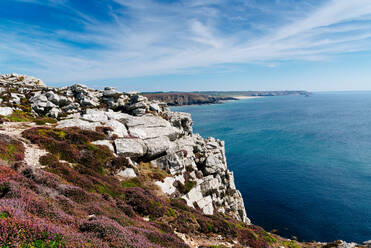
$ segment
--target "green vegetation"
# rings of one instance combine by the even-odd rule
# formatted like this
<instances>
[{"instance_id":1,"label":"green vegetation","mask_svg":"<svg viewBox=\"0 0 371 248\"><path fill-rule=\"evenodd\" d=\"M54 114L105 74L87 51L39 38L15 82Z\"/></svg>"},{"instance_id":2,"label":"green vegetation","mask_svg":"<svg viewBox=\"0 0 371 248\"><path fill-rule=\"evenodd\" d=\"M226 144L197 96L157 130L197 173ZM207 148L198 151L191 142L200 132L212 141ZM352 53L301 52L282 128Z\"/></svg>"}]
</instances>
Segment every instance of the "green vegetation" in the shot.
<instances>
[{"instance_id":1,"label":"green vegetation","mask_svg":"<svg viewBox=\"0 0 371 248\"><path fill-rule=\"evenodd\" d=\"M9 217L10 216L9 213L8 213L4 211L2 212L0 212L0 219L4 219Z\"/></svg>"},{"instance_id":2,"label":"green vegetation","mask_svg":"<svg viewBox=\"0 0 371 248\"><path fill-rule=\"evenodd\" d=\"M139 179L137 178L132 178L121 182L122 187L126 188L133 187L141 187L143 186Z\"/></svg>"},{"instance_id":3,"label":"green vegetation","mask_svg":"<svg viewBox=\"0 0 371 248\"><path fill-rule=\"evenodd\" d=\"M12 122L26 122L33 121L33 117L28 113L20 110L14 110L11 116L7 117L8 120Z\"/></svg>"},{"instance_id":4,"label":"green vegetation","mask_svg":"<svg viewBox=\"0 0 371 248\"><path fill-rule=\"evenodd\" d=\"M183 184L179 182L177 188L182 194L187 194L196 184L196 182L188 180L184 183L186 184Z\"/></svg>"},{"instance_id":5,"label":"green vegetation","mask_svg":"<svg viewBox=\"0 0 371 248\"><path fill-rule=\"evenodd\" d=\"M23 144L19 141L12 138L6 135L0 134L0 159L9 162L22 161L24 158L24 154L25 150Z\"/></svg>"}]
</instances>

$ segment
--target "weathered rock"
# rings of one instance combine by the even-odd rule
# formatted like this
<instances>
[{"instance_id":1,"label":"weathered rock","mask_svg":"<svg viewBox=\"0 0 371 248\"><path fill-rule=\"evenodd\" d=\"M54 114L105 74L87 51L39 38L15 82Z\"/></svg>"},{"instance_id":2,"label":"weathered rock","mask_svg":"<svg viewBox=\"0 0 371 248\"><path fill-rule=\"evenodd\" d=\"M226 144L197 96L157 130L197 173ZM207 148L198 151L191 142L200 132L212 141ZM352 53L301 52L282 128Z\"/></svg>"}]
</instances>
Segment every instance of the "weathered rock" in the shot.
<instances>
[{"instance_id":1,"label":"weathered rock","mask_svg":"<svg viewBox=\"0 0 371 248\"><path fill-rule=\"evenodd\" d=\"M58 118L58 117L61 112L62 111L58 108L53 107L48 113L47 115L54 118Z\"/></svg>"},{"instance_id":2,"label":"weathered rock","mask_svg":"<svg viewBox=\"0 0 371 248\"><path fill-rule=\"evenodd\" d=\"M136 173L135 173L134 169L130 168L127 168L123 170L118 173L117 175L124 178L133 178L137 177Z\"/></svg>"},{"instance_id":3,"label":"weathered rock","mask_svg":"<svg viewBox=\"0 0 371 248\"><path fill-rule=\"evenodd\" d=\"M116 96L121 94L123 93L121 93L114 88L110 87L105 87L104 89L103 96L108 97L112 96Z\"/></svg>"},{"instance_id":4,"label":"weathered rock","mask_svg":"<svg viewBox=\"0 0 371 248\"><path fill-rule=\"evenodd\" d=\"M169 173L173 175L184 172L185 170L185 166L182 160L178 155L174 153L170 153L170 154L163 156L157 159L152 161L152 164L160 168L169 172Z\"/></svg>"},{"instance_id":5,"label":"weathered rock","mask_svg":"<svg viewBox=\"0 0 371 248\"><path fill-rule=\"evenodd\" d=\"M134 138L122 138L120 139L116 139L114 142L115 149L117 154L132 158L135 158L142 157L146 154L147 150L147 149L144 142L140 139Z\"/></svg>"},{"instance_id":6,"label":"weathered rock","mask_svg":"<svg viewBox=\"0 0 371 248\"><path fill-rule=\"evenodd\" d=\"M87 113L82 116L82 119L94 122L104 122L108 121L108 117L106 115L104 111L92 109L87 109L86 112Z\"/></svg>"},{"instance_id":7,"label":"weathered rock","mask_svg":"<svg viewBox=\"0 0 371 248\"><path fill-rule=\"evenodd\" d=\"M204 214L208 215L212 215L214 213L213 202L211 196L208 196L201 199L202 200L197 201L198 206L202 209Z\"/></svg>"},{"instance_id":8,"label":"weathered rock","mask_svg":"<svg viewBox=\"0 0 371 248\"><path fill-rule=\"evenodd\" d=\"M151 158L157 157L161 155L165 155L167 151L170 151L172 147L174 147L173 143L171 142L167 136L160 136L160 137L149 139L144 140L145 143L147 147L147 156Z\"/></svg>"},{"instance_id":9,"label":"weathered rock","mask_svg":"<svg viewBox=\"0 0 371 248\"><path fill-rule=\"evenodd\" d=\"M60 96L56 94L52 91L49 91L45 93L45 95L48 101L50 101L55 104L59 104L60 98Z\"/></svg>"},{"instance_id":10,"label":"weathered rock","mask_svg":"<svg viewBox=\"0 0 371 248\"><path fill-rule=\"evenodd\" d=\"M0 80L2 80L12 84L24 86L22 87L45 87L45 84L41 80L34 77L29 76L25 75L17 74L14 73L10 74L0 75Z\"/></svg>"},{"instance_id":11,"label":"weathered rock","mask_svg":"<svg viewBox=\"0 0 371 248\"><path fill-rule=\"evenodd\" d=\"M155 184L161 189L163 193L170 195L176 192L176 188L174 186L175 178L173 177L167 177L162 181L164 182L158 181L156 181Z\"/></svg>"},{"instance_id":12,"label":"weathered rock","mask_svg":"<svg viewBox=\"0 0 371 248\"><path fill-rule=\"evenodd\" d=\"M121 138L123 137L127 137L128 136L128 132L125 126L125 125L120 122L116 120L109 120L104 122L104 126L106 126L112 128L113 131L109 131L109 135L112 136L112 135L116 135Z\"/></svg>"},{"instance_id":13,"label":"weathered rock","mask_svg":"<svg viewBox=\"0 0 371 248\"><path fill-rule=\"evenodd\" d=\"M100 123L96 122L91 122L79 119L65 119L67 120L63 120L58 123L57 128L58 128L77 127L84 130L90 130L95 131L97 127L102 126Z\"/></svg>"},{"instance_id":14,"label":"weathered rock","mask_svg":"<svg viewBox=\"0 0 371 248\"><path fill-rule=\"evenodd\" d=\"M0 107L0 115L4 116L8 116L12 115L13 111L13 109L9 107Z\"/></svg>"}]
</instances>

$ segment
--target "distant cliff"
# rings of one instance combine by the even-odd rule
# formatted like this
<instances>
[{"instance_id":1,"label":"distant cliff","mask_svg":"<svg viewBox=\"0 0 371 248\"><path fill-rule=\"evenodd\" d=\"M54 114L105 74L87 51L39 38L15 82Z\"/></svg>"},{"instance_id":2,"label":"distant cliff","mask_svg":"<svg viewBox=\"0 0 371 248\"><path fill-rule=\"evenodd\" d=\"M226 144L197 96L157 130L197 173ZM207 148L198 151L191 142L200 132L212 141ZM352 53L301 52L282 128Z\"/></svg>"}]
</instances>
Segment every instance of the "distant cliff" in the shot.
<instances>
[{"instance_id":1,"label":"distant cliff","mask_svg":"<svg viewBox=\"0 0 371 248\"><path fill-rule=\"evenodd\" d=\"M165 102L170 106L195 105L200 104L212 104L221 103L221 101L228 100L237 100L236 98L225 96L213 96L205 94L195 93L191 93L181 92L173 93L169 92L171 93L146 93L142 94L145 96L150 100L157 100L163 102Z\"/></svg>"},{"instance_id":2,"label":"distant cliff","mask_svg":"<svg viewBox=\"0 0 371 248\"><path fill-rule=\"evenodd\" d=\"M308 96L312 93L305 91L201 91L199 92L149 92L141 93L145 96L150 100L155 100L167 103L170 106L195 105L202 104L214 104L221 103L227 100L238 100L239 97L270 96L300 95Z\"/></svg>"}]
</instances>

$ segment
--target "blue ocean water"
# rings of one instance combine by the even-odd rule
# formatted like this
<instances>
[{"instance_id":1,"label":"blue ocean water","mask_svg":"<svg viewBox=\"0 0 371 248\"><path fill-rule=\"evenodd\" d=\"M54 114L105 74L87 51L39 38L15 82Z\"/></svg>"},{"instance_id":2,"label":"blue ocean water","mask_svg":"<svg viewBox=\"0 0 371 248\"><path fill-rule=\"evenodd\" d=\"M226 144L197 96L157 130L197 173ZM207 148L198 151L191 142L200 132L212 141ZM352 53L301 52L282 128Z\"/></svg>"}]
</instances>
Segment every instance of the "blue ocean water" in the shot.
<instances>
[{"instance_id":1,"label":"blue ocean water","mask_svg":"<svg viewBox=\"0 0 371 248\"><path fill-rule=\"evenodd\" d=\"M268 97L242 100L216 105L188 106L178 107L171 109L191 113L194 121L194 131L205 137L213 136L226 141L226 150L229 169L234 171L236 184L244 197L247 213L253 223L262 226L268 231L276 229L278 233L287 237L295 236L302 240L332 241L338 239L359 242L371 239L371 92L365 93L318 93L309 97L299 96Z\"/></svg>"}]
</instances>

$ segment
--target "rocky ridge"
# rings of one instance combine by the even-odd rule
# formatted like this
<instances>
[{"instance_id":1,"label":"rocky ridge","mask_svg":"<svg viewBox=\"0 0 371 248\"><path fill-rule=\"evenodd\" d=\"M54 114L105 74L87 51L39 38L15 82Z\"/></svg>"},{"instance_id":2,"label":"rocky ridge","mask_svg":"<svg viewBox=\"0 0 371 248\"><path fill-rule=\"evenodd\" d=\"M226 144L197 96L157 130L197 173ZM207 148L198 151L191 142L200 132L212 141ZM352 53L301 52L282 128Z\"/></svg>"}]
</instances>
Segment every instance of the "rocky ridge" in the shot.
<instances>
[{"instance_id":1,"label":"rocky ridge","mask_svg":"<svg viewBox=\"0 0 371 248\"><path fill-rule=\"evenodd\" d=\"M86 86L79 84L61 88L47 87L41 80L24 75L11 74L0 76L0 91L1 102L0 115L9 116L15 111L22 111L22 103L29 101L31 114L35 116L47 116L59 119L57 128L77 127L84 130L95 130L99 127L107 127L110 139L95 141L94 144L105 145L117 155L125 157L128 162L128 167L116 174L120 176L134 176L136 167L140 161L148 161L151 165L167 171L171 176L156 182L162 191L172 197L182 197L190 207L200 207L205 214L211 215L216 211L233 217L238 220L251 223L247 217L242 197L234 184L233 172L228 170L225 155L224 142L213 138L204 139L200 135L192 133L192 119L188 113L171 112L165 104L157 101L151 101L136 92L122 93L111 87L106 87L103 91L90 89Z\"/></svg>"},{"instance_id":2,"label":"rocky ridge","mask_svg":"<svg viewBox=\"0 0 371 248\"><path fill-rule=\"evenodd\" d=\"M271 234L252 224L247 217L242 197L234 184L233 173L227 169L224 142L213 138L205 139L192 131L192 119L188 113L171 112L165 104L157 101L151 101L135 92L123 93L107 86L103 91L90 89L81 84L60 88L47 87L41 80L24 75L9 74L0 76L0 120L3 124L0 131L0 226L9 236L0 236L0 245L4 239L20 245L19 235L11 238L18 229L35 231L29 236L50 240L50 237L40 236L40 228L56 233L65 235L71 245L54 246L60 237L53 238L52 247L126 247L294 247L370 247L370 241L361 245L339 241L328 243L301 243ZM149 175L157 189L169 198L165 201L157 198L136 178L142 178L144 172ZM49 204L56 200L64 211L52 213ZM26 217L40 222L40 227L27 222ZM98 155L109 158L102 164ZM23 187L27 190L27 195L18 190ZM55 222L59 225L52 228L47 226ZM89 156L91 152L95 154L93 160ZM124 194L124 204L119 194ZM41 201L42 197L47 199L46 204ZM119 181L125 189L119 188ZM172 234L181 238L182 242L176 238ZM3 164L12 165L9 169ZM71 233L77 234L68 239ZM84 163L94 168L85 167ZM169 222L169 226L165 225L164 221ZM73 221L71 215L78 219ZM169 232L168 237L162 233ZM81 174L75 175L75 170ZM69 139L67 145L65 137Z\"/></svg>"}]
</instances>

